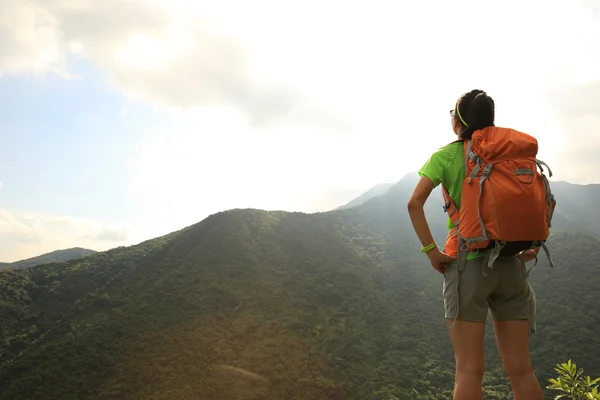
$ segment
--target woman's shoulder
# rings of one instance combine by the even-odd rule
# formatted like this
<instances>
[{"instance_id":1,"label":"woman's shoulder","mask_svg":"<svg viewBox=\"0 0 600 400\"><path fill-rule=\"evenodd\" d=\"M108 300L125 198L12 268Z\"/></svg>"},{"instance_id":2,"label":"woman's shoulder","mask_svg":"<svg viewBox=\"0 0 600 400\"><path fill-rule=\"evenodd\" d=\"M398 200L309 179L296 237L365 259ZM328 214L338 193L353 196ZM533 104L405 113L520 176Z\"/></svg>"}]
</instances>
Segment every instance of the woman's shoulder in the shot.
<instances>
[{"instance_id":1,"label":"woman's shoulder","mask_svg":"<svg viewBox=\"0 0 600 400\"><path fill-rule=\"evenodd\" d=\"M455 150L460 148L460 149L464 148L464 140L456 140L454 141L449 143L442 148L452 149Z\"/></svg>"},{"instance_id":2,"label":"woman's shoulder","mask_svg":"<svg viewBox=\"0 0 600 400\"><path fill-rule=\"evenodd\" d=\"M441 183L445 183L445 179L448 175L448 170L453 169L456 163L454 162L459 154L462 154L463 145L463 141L454 141L456 142L449 143L440 148L433 153L419 172L420 176L426 175L431 179L435 186L439 185Z\"/></svg>"},{"instance_id":3,"label":"woman's shoulder","mask_svg":"<svg viewBox=\"0 0 600 400\"><path fill-rule=\"evenodd\" d=\"M452 159L453 157L459 150L463 150L464 146L464 141L460 140L458 140L447 144L439 148L434 152L433 156L438 156L436 157L445 156L450 156Z\"/></svg>"}]
</instances>

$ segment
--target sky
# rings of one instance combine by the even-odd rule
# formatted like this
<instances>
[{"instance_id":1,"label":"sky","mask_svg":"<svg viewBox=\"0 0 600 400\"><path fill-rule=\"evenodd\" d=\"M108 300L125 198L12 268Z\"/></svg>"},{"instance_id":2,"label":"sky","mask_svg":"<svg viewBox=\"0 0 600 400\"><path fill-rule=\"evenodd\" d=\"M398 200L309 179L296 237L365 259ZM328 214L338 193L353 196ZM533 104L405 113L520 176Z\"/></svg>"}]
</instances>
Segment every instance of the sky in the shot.
<instances>
[{"instance_id":1,"label":"sky","mask_svg":"<svg viewBox=\"0 0 600 400\"><path fill-rule=\"evenodd\" d=\"M99 251L133 244L189 226L217 212L237 208L318 212L338 207L378 183L395 182L419 168L433 151L454 139L448 113L461 93L477 88L485 90L496 102L496 125L507 126L532 134L539 140L539 158L551 165L555 179L579 184L600 183L600 13L600 0L508 0L500 2L470 0L409 2L387 1L353 2L318 0L291 1L113 0L0 0L0 159L0 261L10 262L62 248L85 247Z\"/></svg>"}]
</instances>

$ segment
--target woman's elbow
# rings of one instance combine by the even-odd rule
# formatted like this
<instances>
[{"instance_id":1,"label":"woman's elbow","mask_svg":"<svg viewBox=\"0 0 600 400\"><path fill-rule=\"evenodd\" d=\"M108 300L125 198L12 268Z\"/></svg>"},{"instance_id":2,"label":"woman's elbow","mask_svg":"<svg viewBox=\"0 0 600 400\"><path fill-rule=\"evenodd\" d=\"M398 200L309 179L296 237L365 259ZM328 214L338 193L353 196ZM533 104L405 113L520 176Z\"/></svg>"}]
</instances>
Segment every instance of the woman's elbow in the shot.
<instances>
[{"instance_id":1,"label":"woman's elbow","mask_svg":"<svg viewBox=\"0 0 600 400\"><path fill-rule=\"evenodd\" d=\"M408 202L407 204L407 208L409 211L414 211L420 209L422 209L424 206L424 202L419 199L420 198L411 197Z\"/></svg>"}]
</instances>

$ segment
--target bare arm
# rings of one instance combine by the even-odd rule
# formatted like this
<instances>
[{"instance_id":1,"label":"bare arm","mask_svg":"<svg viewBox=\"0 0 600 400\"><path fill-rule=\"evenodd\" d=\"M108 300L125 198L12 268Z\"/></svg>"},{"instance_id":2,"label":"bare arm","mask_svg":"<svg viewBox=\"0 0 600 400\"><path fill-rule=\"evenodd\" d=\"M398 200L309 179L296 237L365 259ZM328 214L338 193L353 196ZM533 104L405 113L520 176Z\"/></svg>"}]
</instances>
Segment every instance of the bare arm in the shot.
<instances>
[{"instance_id":1,"label":"bare arm","mask_svg":"<svg viewBox=\"0 0 600 400\"><path fill-rule=\"evenodd\" d=\"M434 243L434 239L425 216L424 210L424 206L434 187L433 183L428 177L424 176L418 182L408 203L408 212L414 229L422 245L427 246ZM426 253L433 267L439 272L443 274L445 270L445 264L457 259L441 252L436 247Z\"/></svg>"},{"instance_id":2,"label":"bare arm","mask_svg":"<svg viewBox=\"0 0 600 400\"><path fill-rule=\"evenodd\" d=\"M433 182L428 177L423 176L418 182L408 203L408 212L414 229L418 237L421 242L422 246L426 246L434 242L434 240L424 213L424 206L434 187Z\"/></svg>"}]
</instances>

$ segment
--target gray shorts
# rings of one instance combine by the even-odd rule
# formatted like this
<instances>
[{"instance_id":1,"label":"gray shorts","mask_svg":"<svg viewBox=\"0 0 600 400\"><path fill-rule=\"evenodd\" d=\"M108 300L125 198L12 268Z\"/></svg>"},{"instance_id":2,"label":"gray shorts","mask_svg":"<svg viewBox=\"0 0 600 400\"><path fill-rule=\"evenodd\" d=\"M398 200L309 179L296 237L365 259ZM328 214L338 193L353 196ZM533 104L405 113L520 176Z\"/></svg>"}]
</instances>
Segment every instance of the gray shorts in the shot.
<instances>
[{"instance_id":1,"label":"gray shorts","mask_svg":"<svg viewBox=\"0 0 600 400\"><path fill-rule=\"evenodd\" d=\"M530 333L535 333L535 323L536 305L535 294L529 282L525 265L515 256L497 258L492 269L483 264L488 258L480 258L466 261L464 268L459 271L458 261L447 265L443 286L445 318L454 320L475 321L485 322L487 316L488 308L496 320L530 320Z\"/></svg>"}]
</instances>

